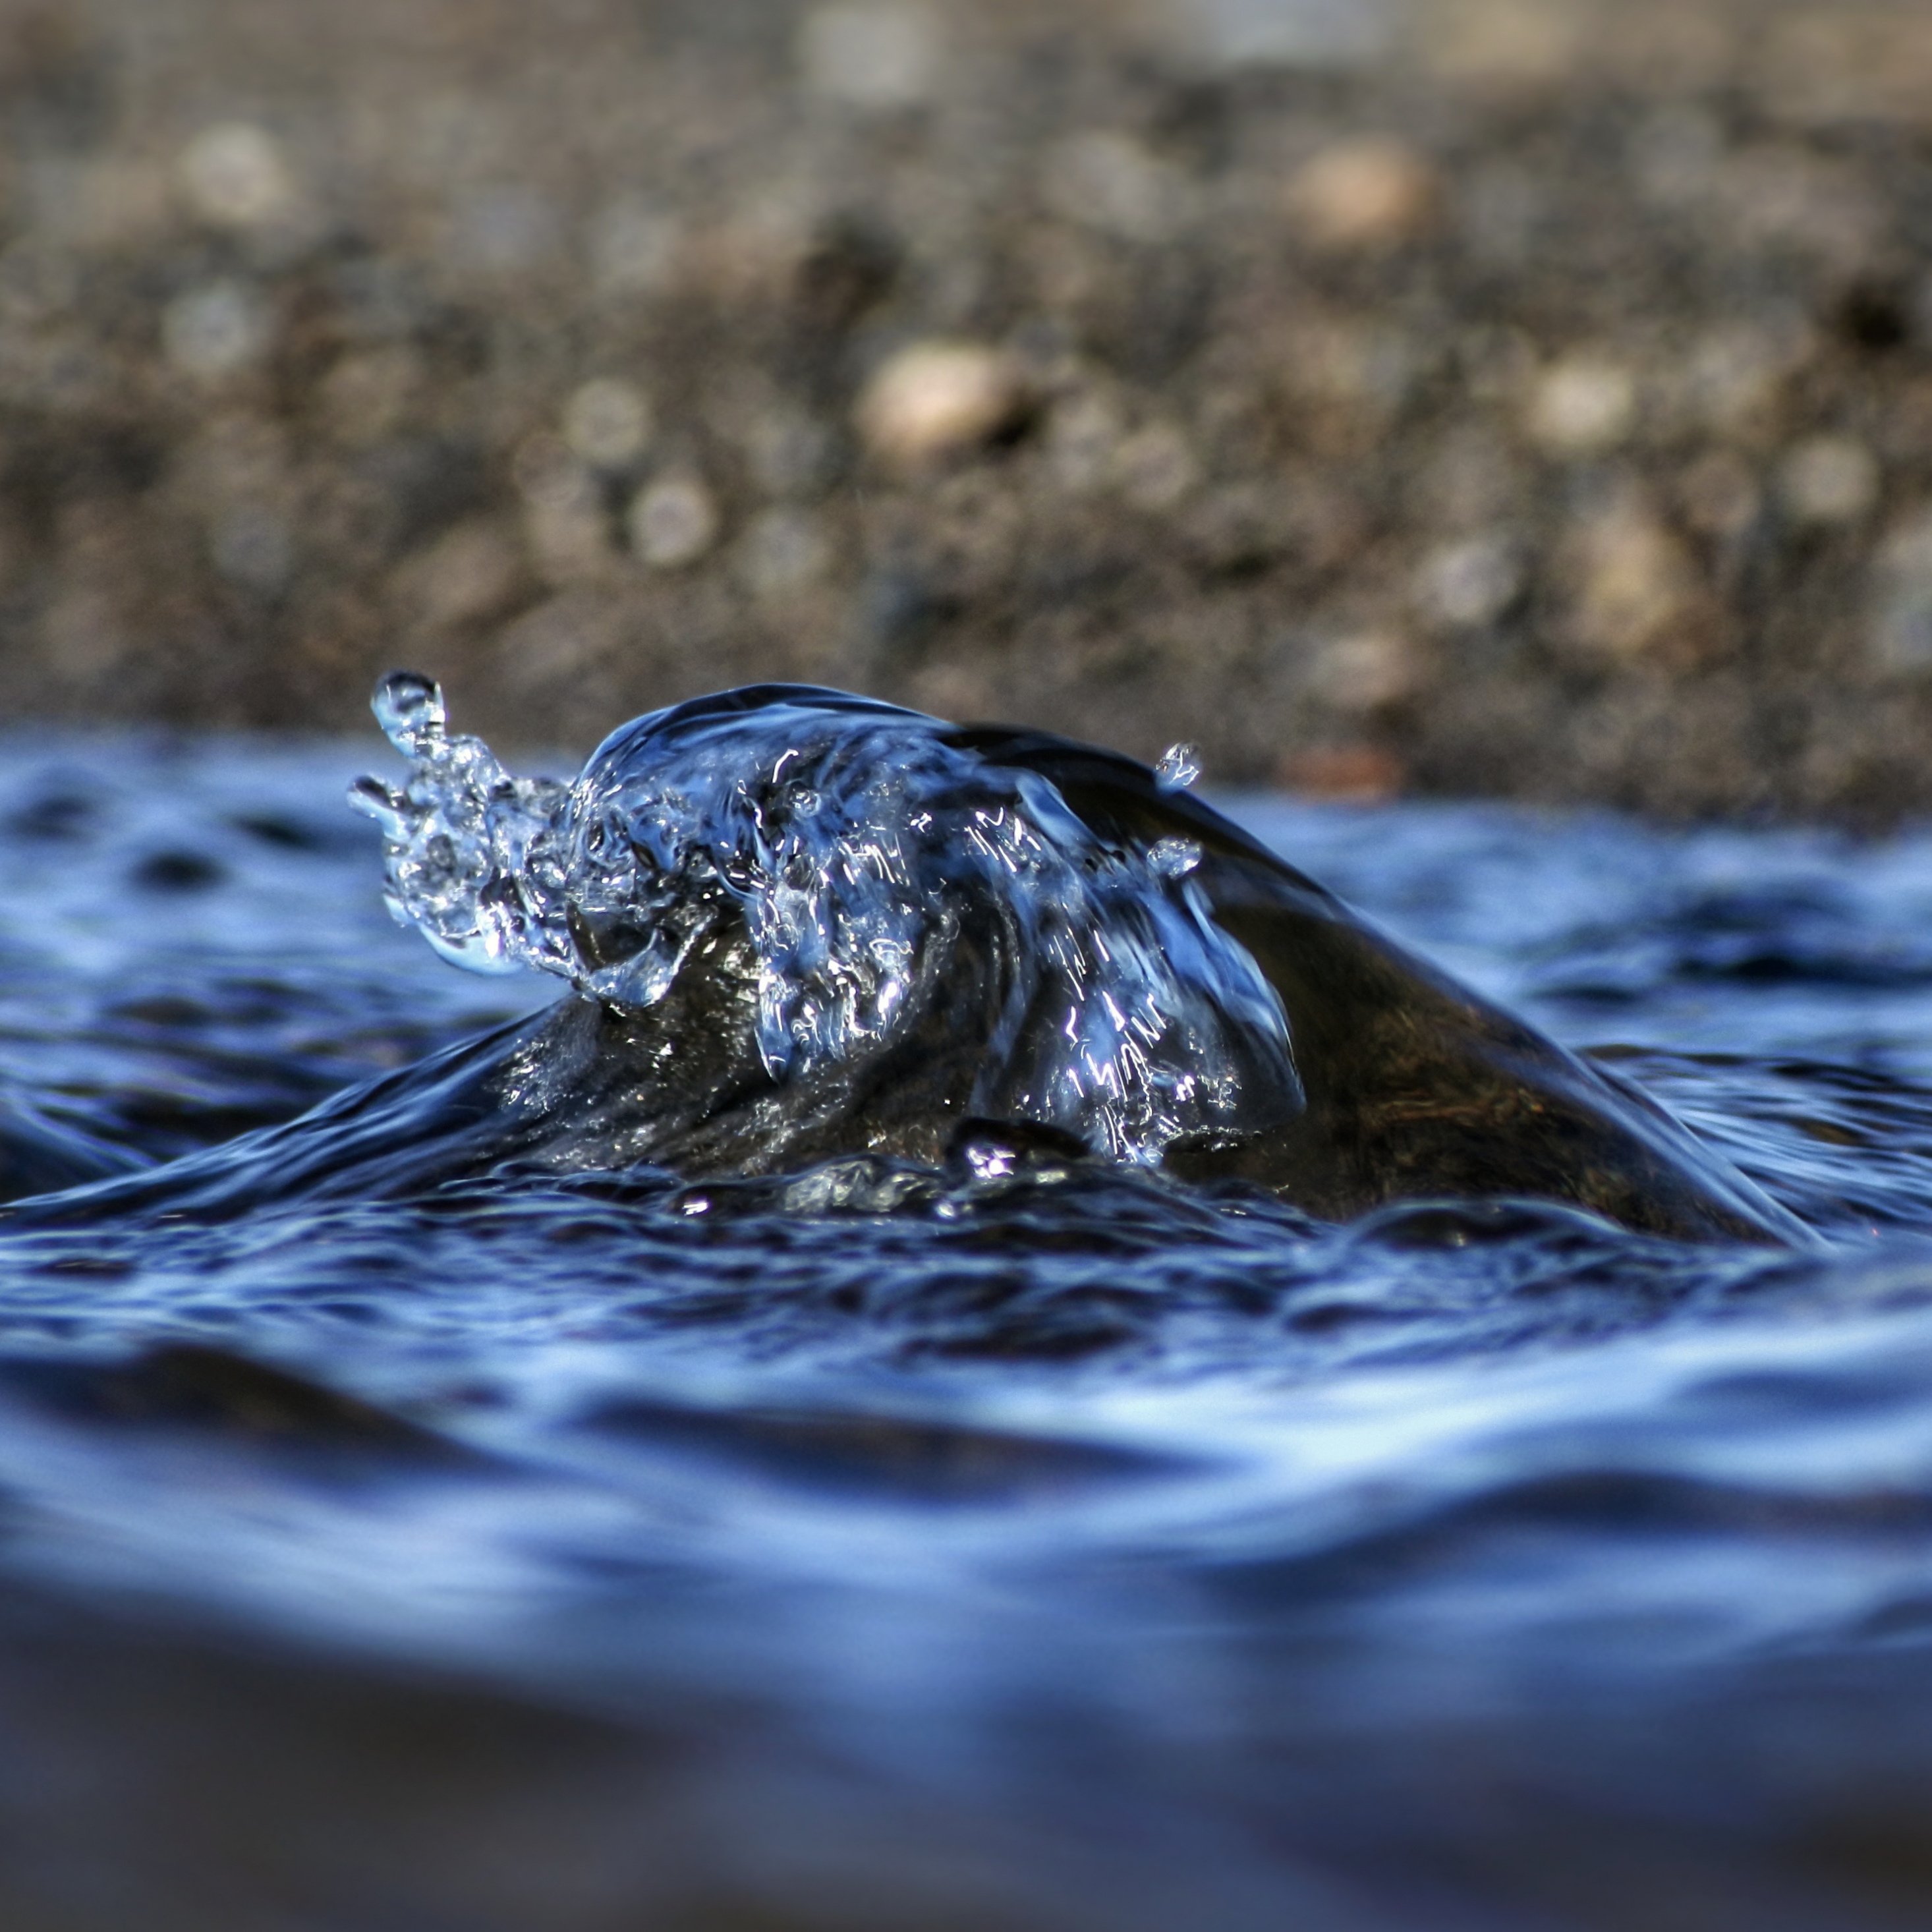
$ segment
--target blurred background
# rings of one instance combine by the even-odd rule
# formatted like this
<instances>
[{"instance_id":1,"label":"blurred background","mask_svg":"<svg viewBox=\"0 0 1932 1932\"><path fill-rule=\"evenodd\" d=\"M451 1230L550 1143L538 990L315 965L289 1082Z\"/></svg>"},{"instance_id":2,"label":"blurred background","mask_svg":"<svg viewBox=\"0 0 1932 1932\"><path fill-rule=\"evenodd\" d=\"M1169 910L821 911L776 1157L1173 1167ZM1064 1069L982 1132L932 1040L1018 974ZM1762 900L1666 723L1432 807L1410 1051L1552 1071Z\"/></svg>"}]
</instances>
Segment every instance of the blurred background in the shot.
<instances>
[{"instance_id":1,"label":"blurred background","mask_svg":"<svg viewBox=\"0 0 1932 1932\"><path fill-rule=\"evenodd\" d=\"M1149 754L1183 736L1203 746L1210 781L1369 796L1442 791L1606 800L1663 813L1891 818L1932 797L1932 19L1908 0L0 0L0 716L358 730L374 675L405 663L445 679L460 725L518 744L583 749L632 712L743 680L799 677L865 690L950 716L1030 721Z\"/></svg>"}]
</instances>

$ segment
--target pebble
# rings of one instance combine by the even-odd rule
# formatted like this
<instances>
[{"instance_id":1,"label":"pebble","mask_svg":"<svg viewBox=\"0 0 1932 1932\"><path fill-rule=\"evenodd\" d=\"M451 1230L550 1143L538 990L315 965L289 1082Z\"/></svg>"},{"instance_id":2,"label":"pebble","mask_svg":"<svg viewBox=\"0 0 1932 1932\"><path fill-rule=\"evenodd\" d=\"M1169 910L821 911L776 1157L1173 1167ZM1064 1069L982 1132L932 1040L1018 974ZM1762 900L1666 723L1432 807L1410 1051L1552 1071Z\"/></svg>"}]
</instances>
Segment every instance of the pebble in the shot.
<instances>
[{"instance_id":1,"label":"pebble","mask_svg":"<svg viewBox=\"0 0 1932 1932\"><path fill-rule=\"evenodd\" d=\"M182 150L178 164L178 175L190 207L200 218L212 225L237 230L261 229L287 218L297 201L295 179L280 145L269 132L252 123L230 121L209 126L196 134Z\"/></svg>"},{"instance_id":2,"label":"pebble","mask_svg":"<svg viewBox=\"0 0 1932 1932\"><path fill-rule=\"evenodd\" d=\"M1352 716L1364 716L1411 696L1420 682L1420 669L1414 650L1406 638L1390 632L1366 631L1336 638L1321 646L1311 664L1309 682L1312 694L1330 710Z\"/></svg>"},{"instance_id":3,"label":"pebble","mask_svg":"<svg viewBox=\"0 0 1932 1932\"><path fill-rule=\"evenodd\" d=\"M796 47L802 78L809 91L854 107L882 112L915 107L930 98L937 88L943 49L938 20L926 7L885 0L836 0L808 10L800 22Z\"/></svg>"},{"instance_id":4,"label":"pebble","mask_svg":"<svg viewBox=\"0 0 1932 1932\"><path fill-rule=\"evenodd\" d=\"M862 444L874 458L892 464L912 466L982 444L1014 422L1024 401L1022 386L1012 361L997 350L968 342L927 340L899 350L878 369L859 398L855 420Z\"/></svg>"},{"instance_id":5,"label":"pebble","mask_svg":"<svg viewBox=\"0 0 1932 1932\"><path fill-rule=\"evenodd\" d=\"M1882 480L1876 460L1863 442L1850 436L1824 434L1804 440L1791 448L1779 468L1779 496L1794 520L1819 526L1856 523L1870 512L1879 498Z\"/></svg>"},{"instance_id":6,"label":"pebble","mask_svg":"<svg viewBox=\"0 0 1932 1932\"><path fill-rule=\"evenodd\" d=\"M1522 567L1514 544L1505 536L1487 533L1438 548L1427 556L1418 574L1415 599L1423 614L1448 630L1477 630L1494 622L1515 602L1523 586Z\"/></svg>"},{"instance_id":7,"label":"pebble","mask_svg":"<svg viewBox=\"0 0 1932 1932\"><path fill-rule=\"evenodd\" d=\"M1338 142L1320 150L1295 173L1288 184L1288 205L1304 236L1319 246L1339 250L1378 250L1411 240L1427 225L1438 199L1438 182L1433 167L1408 145L1390 137L1369 136Z\"/></svg>"},{"instance_id":8,"label":"pebble","mask_svg":"<svg viewBox=\"0 0 1932 1932\"><path fill-rule=\"evenodd\" d=\"M1423 52L1440 76L1452 82L1487 89L1527 90L1554 86L1575 70L1584 24L1578 9L1538 0L1460 0L1460 4L1417 8Z\"/></svg>"},{"instance_id":9,"label":"pebble","mask_svg":"<svg viewBox=\"0 0 1932 1932\"><path fill-rule=\"evenodd\" d=\"M1558 360L1541 372L1532 386L1526 424L1532 441L1548 454L1566 458L1605 453L1626 441L1635 424L1637 398L1636 382L1630 370L1619 362L1590 352L1580 352Z\"/></svg>"},{"instance_id":10,"label":"pebble","mask_svg":"<svg viewBox=\"0 0 1932 1932\"><path fill-rule=\"evenodd\" d=\"M878 632L919 644L877 661L896 694L976 712L1054 718L1110 646L1106 733L1154 748L1173 734L1169 670L1188 678L1216 772L1256 782L1306 720L1338 755L1362 740L1438 782L1492 775L1461 749L1472 710L1494 721L1493 782L1648 802L1775 796L1794 811L1932 802L1932 764L1901 753L1874 778L1850 752L1814 781L1780 718L1846 734L1868 696L1902 748L1931 717L1932 276L1907 244L1928 184L1928 105L1894 122L1868 90L1839 128L1780 120L1754 26L1724 26L1726 68L1709 86L1634 48L1658 22L1751 14L1668 0L1106 0L1099 9L943 8L938 0L800 0L728 44L703 8L656 9L650 34L587 30L638 0L475 16L420 71L379 36L312 38L299 73L201 7L162 67L142 60L143 0L101 0L104 94L90 108L15 74L0 149L0 391L8 448L58 480L58 515L4 514L22 650L0 664L28 716L122 648L141 676L88 688L109 709L194 709L225 690L254 722L350 717L360 673L425 627L488 681L491 636L545 596L597 639L614 709L704 670L699 645L622 644L646 576L716 633L775 638L771 586L812 582L782 646L751 646L734 676L792 674L886 581ZM1546 756L1570 739L1581 680L1726 719L1759 767L1738 792L1683 733L1629 732L1600 758ZM1217 71L1199 37L1209 14L1231 60L1294 67L1370 14L1394 34L1387 62L1324 78ZM568 736L580 698L540 682L535 649L514 653L532 733ZM1430 694L1451 674L1482 681L1454 704L1375 708L1401 646ZM236 625L234 584L272 584L277 548L264 511L290 535L286 582ZM586 378L629 386L659 420L574 402ZM1192 63L1122 21L1191 17ZM1591 20L1560 64L1533 15ZM807 317L806 262L848 275ZM1749 676L1706 653L1750 638ZM509 456L533 424L548 440L512 472Z\"/></svg>"},{"instance_id":11,"label":"pebble","mask_svg":"<svg viewBox=\"0 0 1932 1932\"><path fill-rule=\"evenodd\" d=\"M1185 10L1211 56L1226 67L1276 66L1306 68L1350 68L1366 64L1386 48L1394 38L1396 22L1388 0L1197 0Z\"/></svg>"},{"instance_id":12,"label":"pebble","mask_svg":"<svg viewBox=\"0 0 1932 1932\"><path fill-rule=\"evenodd\" d=\"M630 506L626 524L633 553L649 567L674 570L694 562L714 548L722 522L714 496L700 479L691 475L670 474L655 480L638 493Z\"/></svg>"},{"instance_id":13,"label":"pebble","mask_svg":"<svg viewBox=\"0 0 1932 1932\"><path fill-rule=\"evenodd\" d=\"M562 421L562 439L573 454L596 469L621 471L634 461L646 447L653 429L652 415L649 400L636 385L618 377L602 377L587 381L575 390L566 404Z\"/></svg>"},{"instance_id":14,"label":"pebble","mask_svg":"<svg viewBox=\"0 0 1932 1932\"><path fill-rule=\"evenodd\" d=\"M1612 658L1630 658L1643 652L1686 609L1692 585L1688 561L1678 542L1647 510L1622 504L1586 524L1571 556L1573 634L1586 648Z\"/></svg>"},{"instance_id":15,"label":"pebble","mask_svg":"<svg viewBox=\"0 0 1932 1932\"><path fill-rule=\"evenodd\" d=\"M188 290L170 303L163 313L161 329L164 352L176 368L193 376L214 380L236 374L260 360L269 346L272 332L266 304L251 286L236 280L222 280Z\"/></svg>"}]
</instances>

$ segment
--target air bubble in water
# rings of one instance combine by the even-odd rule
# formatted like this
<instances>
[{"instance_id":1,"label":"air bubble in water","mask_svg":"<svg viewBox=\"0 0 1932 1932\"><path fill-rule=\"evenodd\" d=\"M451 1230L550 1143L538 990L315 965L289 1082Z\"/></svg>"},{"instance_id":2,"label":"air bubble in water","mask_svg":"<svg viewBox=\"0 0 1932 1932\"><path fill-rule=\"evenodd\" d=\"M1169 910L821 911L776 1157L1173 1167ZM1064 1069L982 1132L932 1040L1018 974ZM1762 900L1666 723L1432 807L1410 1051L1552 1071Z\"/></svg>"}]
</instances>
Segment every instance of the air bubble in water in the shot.
<instances>
[{"instance_id":1,"label":"air bubble in water","mask_svg":"<svg viewBox=\"0 0 1932 1932\"><path fill-rule=\"evenodd\" d=\"M1187 790L1198 780L1202 770L1201 755L1196 746L1182 741L1170 746L1162 755L1154 767L1157 788L1165 793Z\"/></svg>"},{"instance_id":2,"label":"air bubble in water","mask_svg":"<svg viewBox=\"0 0 1932 1932\"><path fill-rule=\"evenodd\" d=\"M1198 868L1203 855L1200 842L1185 837L1167 837L1157 841L1148 850L1148 860L1154 872L1170 880L1184 878Z\"/></svg>"}]
</instances>

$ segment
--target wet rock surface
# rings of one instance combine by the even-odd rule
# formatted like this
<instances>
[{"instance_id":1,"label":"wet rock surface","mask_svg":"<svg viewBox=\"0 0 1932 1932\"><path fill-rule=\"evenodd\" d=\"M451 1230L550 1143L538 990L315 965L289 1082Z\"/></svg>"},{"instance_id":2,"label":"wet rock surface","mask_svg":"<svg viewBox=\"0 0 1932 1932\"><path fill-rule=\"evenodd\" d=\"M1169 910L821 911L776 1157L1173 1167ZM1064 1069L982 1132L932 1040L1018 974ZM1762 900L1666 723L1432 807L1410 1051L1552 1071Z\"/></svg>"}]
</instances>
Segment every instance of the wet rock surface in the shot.
<instances>
[{"instance_id":1,"label":"wet rock surface","mask_svg":"<svg viewBox=\"0 0 1932 1932\"><path fill-rule=\"evenodd\" d=\"M0 704L12 714L348 728L372 674L404 661L492 695L478 725L511 741L588 741L603 719L758 676L825 681L956 716L1002 716L1153 754L1178 736L1199 742L1213 779L1368 794L1438 791L1604 799L1673 814L1750 812L1883 819L1925 805L1932 691L1932 44L1911 6L1474 0L1375 6L1075 0L950 10L893 4L509 6L97 0L0 12Z\"/></svg>"}]
</instances>

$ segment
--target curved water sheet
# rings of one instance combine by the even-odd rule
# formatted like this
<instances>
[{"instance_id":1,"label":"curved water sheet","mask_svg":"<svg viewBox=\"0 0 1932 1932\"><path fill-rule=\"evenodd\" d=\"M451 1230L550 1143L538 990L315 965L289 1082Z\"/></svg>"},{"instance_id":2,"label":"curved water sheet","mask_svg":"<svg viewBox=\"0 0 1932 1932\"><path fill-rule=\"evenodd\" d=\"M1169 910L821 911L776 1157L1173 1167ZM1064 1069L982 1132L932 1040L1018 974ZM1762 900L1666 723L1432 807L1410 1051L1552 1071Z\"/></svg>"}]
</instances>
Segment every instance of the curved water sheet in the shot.
<instances>
[{"instance_id":1,"label":"curved water sheet","mask_svg":"<svg viewBox=\"0 0 1932 1932\"><path fill-rule=\"evenodd\" d=\"M532 967L560 976L604 1010L643 1016L701 980L726 1026L747 1034L764 1076L796 1110L826 1075L882 1084L872 1068L903 1046L936 1008L973 1028L978 1063L954 1100L965 1116L999 1114L1054 1128L1124 1162L1154 1165L1175 1141L1267 1125L1301 1111L1286 1013L1251 956L1218 925L1193 874L1203 854L1186 836L1110 839L1078 816L1040 772L995 761L927 718L842 694L787 686L725 694L643 718L606 742L573 786L510 777L479 741L448 734L440 692L423 679L398 674L378 691L376 713L412 772L400 788L364 780L352 799L383 826L391 910L454 962L487 972ZM688 1056L693 1043L660 1028L643 1054Z\"/></svg>"},{"instance_id":2,"label":"curved water sheet","mask_svg":"<svg viewBox=\"0 0 1932 1932\"><path fill-rule=\"evenodd\" d=\"M661 1167L687 1178L789 1173L826 1159L905 1162L936 1170L984 1123L1109 1163L1196 1182L1242 1180L1330 1219L1418 1196L1544 1196L1666 1236L1802 1242L1804 1226L1634 1087L1577 1058L1399 946L1215 810L1186 796L1179 751L1160 770L1043 734L968 728L813 687L760 686L656 712L613 735L572 784L512 777L478 740L451 736L435 686L398 674L378 692L378 715L412 768L401 785L363 780L352 799L383 829L391 910L452 961L490 973L536 967L574 989L542 1018L352 1094L269 1139L244 1143L125 1193L182 1214L233 1214L274 1198L418 1190L513 1164L550 1174Z\"/></svg>"},{"instance_id":3,"label":"curved water sheet","mask_svg":"<svg viewBox=\"0 0 1932 1932\"><path fill-rule=\"evenodd\" d=\"M927 741L941 802L977 812L987 764L1049 785L1094 922L1151 893L1197 947L1158 988L1144 1077L1072 1095L1017 1049L976 1097L1016 988L1066 998L1073 940L1026 976L1003 952L1034 929L992 920L953 1048L922 1025L921 947L961 958L983 894L1021 876L1000 848L946 878L954 922L895 927L890 864L867 861L787 926L788 830L709 757L758 710L681 713L688 820L766 838L657 848L605 901L566 891L586 785L521 788L474 761L482 848L440 938L462 952L493 906L553 964L519 979L455 974L381 909L376 839L329 816L349 754L217 742L0 745L0 1020L17 1118L134 1174L21 1204L0 1222L1 1921L24 1924L1165 1928L1908 1928L1932 1911L1921 1845L1932 1773L1932 840L1652 832L1619 820L1410 805L1366 812L1234 800L1226 818L1123 760L861 706L844 722ZM1637 1080L1821 1239L1779 1246L1642 1225L1529 1187L1304 1201L1261 1172L1310 1121L1334 1126L1352 1034L1323 1029L1340 962L1383 971L1478 1072L1516 1042L1522 1078L1621 1126ZM648 1055L676 1013L718 1042L676 1139L650 1140ZM1259 1065L1274 1113L1258 1122L1171 1077L1182 1028ZM1225 941L1253 962L1287 1024L1286 1056L1266 1002L1223 999L1198 962ZM818 778L836 824L872 824L890 770ZM847 1137L923 1060L935 1080L874 1149ZM406 854L434 774L424 756L386 798ZM621 811L651 782L620 738L592 762ZM630 914L678 866L670 958ZM728 1140L692 1124L723 1064L742 1099ZM765 962L820 944L790 1003L764 992ZM1388 941L1274 855L1280 850L1390 923ZM547 1100L535 1041L581 1052ZM1277 918L1328 963L1296 978Z\"/></svg>"}]
</instances>

